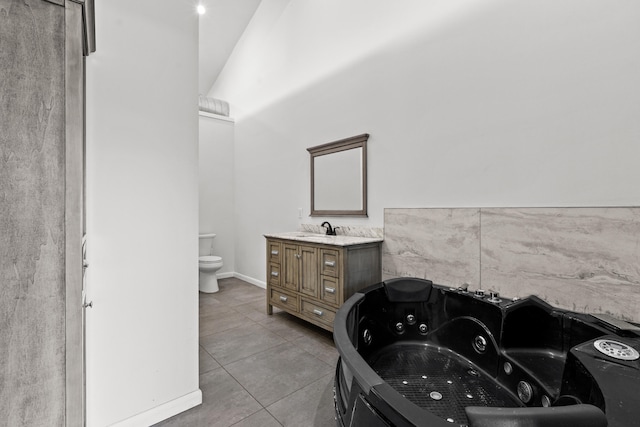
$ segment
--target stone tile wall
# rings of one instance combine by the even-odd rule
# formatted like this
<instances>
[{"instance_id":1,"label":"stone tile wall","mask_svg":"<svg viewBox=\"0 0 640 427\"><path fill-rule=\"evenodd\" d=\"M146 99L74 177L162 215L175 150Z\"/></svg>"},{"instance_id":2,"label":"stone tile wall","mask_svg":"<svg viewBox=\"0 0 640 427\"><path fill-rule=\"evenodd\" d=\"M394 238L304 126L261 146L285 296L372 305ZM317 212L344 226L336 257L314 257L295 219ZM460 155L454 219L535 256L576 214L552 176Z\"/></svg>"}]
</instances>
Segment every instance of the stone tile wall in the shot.
<instances>
[{"instance_id":1,"label":"stone tile wall","mask_svg":"<svg viewBox=\"0 0 640 427\"><path fill-rule=\"evenodd\" d=\"M466 282L476 286L480 281L480 267L479 263L480 251L480 234L479 209L385 209L384 239L382 250L383 279L402 276L425 278L444 285L457 286Z\"/></svg>"},{"instance_id":2,"label":"stone tile wall","mask_svg":"<svg viewBox=\"0 0 640 427\"><path fill-rule=\"evenodd\" d=\"M428 278L439 284L456 287L465 282L470 283L470 289L494 290L507 297L525 297L534 293L555 306L585 313L606 313L629 321L640 322L640 208L454 208L450 209L385 209L385 238L382 258L383 278L402 276Z\"/></svg>"}]
</instances>

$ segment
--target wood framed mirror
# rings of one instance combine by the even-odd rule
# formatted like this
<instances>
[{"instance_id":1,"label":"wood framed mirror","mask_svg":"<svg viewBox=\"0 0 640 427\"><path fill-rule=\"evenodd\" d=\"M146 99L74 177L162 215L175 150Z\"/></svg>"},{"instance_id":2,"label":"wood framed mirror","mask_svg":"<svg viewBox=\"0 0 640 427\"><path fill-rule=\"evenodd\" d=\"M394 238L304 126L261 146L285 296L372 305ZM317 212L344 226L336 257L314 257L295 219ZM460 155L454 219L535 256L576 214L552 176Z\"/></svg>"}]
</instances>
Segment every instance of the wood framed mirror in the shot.
<instances>
[{"instance_id":1,"label":"wood framed mirror","mask_svg":"<svg viewBox=\"0 0 640 427\"><path fill-rule=\"evenodd\" d=\"M352 137L313 147L307 149L310 154L311 212L310 216L367 216L367 143L369 134L363 134Z\"/></svg>"}]
</instances>

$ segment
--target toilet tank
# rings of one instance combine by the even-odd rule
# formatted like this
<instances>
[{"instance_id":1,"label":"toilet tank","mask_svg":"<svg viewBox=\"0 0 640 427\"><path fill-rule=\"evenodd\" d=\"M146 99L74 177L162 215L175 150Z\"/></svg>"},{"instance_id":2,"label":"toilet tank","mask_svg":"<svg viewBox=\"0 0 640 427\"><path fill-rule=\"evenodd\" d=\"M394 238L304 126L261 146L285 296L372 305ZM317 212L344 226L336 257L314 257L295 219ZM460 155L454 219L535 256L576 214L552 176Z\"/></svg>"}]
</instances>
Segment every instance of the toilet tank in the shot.
<instances>
[{"instance_id":1,"label":"toilet tank","mask_svg":"<svg viewBox=\"0 0 640 427\"><path fill-rule=\"evenodd\" d=\"M204 233L199 235L199 256L212 255L213 240L217 234L211 233Z\"/></svg>"}]
</instances>

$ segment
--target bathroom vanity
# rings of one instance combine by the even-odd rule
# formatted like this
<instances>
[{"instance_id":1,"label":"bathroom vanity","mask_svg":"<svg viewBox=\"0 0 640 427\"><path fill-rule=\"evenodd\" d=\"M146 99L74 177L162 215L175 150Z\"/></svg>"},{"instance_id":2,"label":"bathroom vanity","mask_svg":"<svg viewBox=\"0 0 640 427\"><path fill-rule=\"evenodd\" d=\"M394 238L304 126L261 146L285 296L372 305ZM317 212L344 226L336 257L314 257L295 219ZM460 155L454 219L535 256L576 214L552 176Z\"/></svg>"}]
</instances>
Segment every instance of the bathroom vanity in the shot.
<instances>
[{"instance_id":1,"label":"bathroom vanity","mask_svg":"<svg viewBox=\"0 0 640 427\"><path fill-rule=\"evenodd\" d=\"M266 234L267 286L267 314L272 315L274 306L329 331L333 331L333 323L337 309L352 295L359 290L381 280L381 238L342 236L332 236L303 232L290 232L288 233Z\"/></svg>"}]
</instances>

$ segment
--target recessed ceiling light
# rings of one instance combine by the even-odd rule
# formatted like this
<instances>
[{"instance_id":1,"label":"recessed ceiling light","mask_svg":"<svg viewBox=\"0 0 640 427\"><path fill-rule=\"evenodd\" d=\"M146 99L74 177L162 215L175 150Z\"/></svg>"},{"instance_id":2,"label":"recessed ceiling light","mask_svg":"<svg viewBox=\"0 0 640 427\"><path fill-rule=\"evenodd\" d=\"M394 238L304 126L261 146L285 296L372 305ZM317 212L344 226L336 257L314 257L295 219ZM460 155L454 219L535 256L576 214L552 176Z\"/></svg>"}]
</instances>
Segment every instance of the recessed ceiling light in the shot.
<instances>
[{"instance_id":1,"label":"recessed ceiling light","mask_svg":"<svg viewBox=\"0 0 640 427\"><path fill-rule=\"evenodd\" d=\"M202 15L206 13L206 9L204 5L198 5L197 8L197 13L200 15Z\"/></svg>"}]
</instances>

